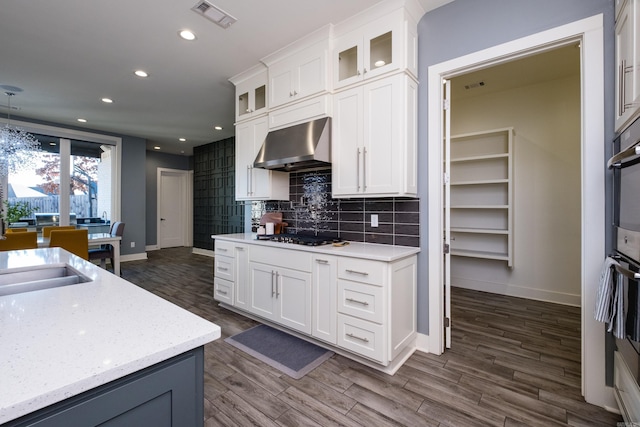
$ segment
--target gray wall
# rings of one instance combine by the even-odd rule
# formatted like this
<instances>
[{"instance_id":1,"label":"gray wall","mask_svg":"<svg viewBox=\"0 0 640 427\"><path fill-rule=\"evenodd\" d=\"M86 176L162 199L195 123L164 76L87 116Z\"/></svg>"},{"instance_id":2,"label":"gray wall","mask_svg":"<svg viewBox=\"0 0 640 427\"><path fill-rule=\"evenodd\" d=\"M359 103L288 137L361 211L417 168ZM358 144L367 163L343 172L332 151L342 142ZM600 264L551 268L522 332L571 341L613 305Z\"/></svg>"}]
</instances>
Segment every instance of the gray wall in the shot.
<instances>
[{"instance_id":1,"label":"gray wall","mask_svg":"<svg viewBox=\"0 0 640 427\"><path fill-rule=\"evenodd\" d=\"M145 253L145 213L146 207L144 198L139 196L145 192L145 178L143 165L145 161L146 145L146 140L141 138L122 136L121 177L121 221L125 223L125 228L121 245L121 255L128 255ZM131 242L135 242L135 247L131 248Z\"/></svg>"},{"instance_id":2,"label":"gray wall","mask_svg":"<svg viewBox=\"0 0 640 427\"><path fill-rule=\"evenodd\" d=\"M428 256L430 248L426 247L428 240L428 201L427 183L428 161L426 145L427 138L428 96L427 89L428 67L458 57L598 14L604 13L605 53L605 141L613 140L614 82L614 6L611 0L456 0L428 13L419 21L419 74L418 139L420 143L418 159L419 169L419 196L422 201L420 220L421 251L418 257L418 332L429 334L428 309L429 302L428 287ZM602 141L606 159L611 155L611 145ZM607 250L611 250L611 237L608 229L607 240ZM611 214L608 210L606 224L610 224ZM610 181L605 188L610 189Z\"/></svg>"},{"instance_id":3,"label":"gray wall","mask_svg":"<svg viewBox=\"0 0 640 427\"><path fill-rule=\"evenodd\" d=\"M157 214L157 168L164 168L182 170L190 170L190 157L186 156L169 154L152 151L146 151L146 159L145 167L146 171L146 189L144 186L139 194L137 192L138 198L146 190L146 208L144 221L146 225L146 245L152 246L157 244L157 226L156 222ZM139 163L133 167L138 167L141 163ZM124 169L124 157L123 159L123 171Z\"/></svg>"}]
</instances>

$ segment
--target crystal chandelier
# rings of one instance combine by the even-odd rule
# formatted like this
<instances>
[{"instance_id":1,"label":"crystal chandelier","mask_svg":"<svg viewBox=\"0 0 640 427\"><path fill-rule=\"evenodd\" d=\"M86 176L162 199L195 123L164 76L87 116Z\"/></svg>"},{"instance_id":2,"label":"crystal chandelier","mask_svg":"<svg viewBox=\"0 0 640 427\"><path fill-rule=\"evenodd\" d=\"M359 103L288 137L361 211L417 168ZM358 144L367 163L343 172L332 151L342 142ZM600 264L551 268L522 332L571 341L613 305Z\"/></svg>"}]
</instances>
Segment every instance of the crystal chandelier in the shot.
<instances>
[{"instance_id":1,"label":"crystal chandelier","mask_svg":"<svg viewBox=\"0 0 640 427\"><path fill-rule=\"evenodd\" d=\"M11 97L16 94L12 92L4 92L8 97L8 105L7 124L0 129L0 177L6 176L10 173L29 165L33 162L33 151L39 150L40 146L39 142L34 136L19 128L11 125L10 119L11 101Z\"/></svg>"},{"instance_id":2,"label":"crystal chandelier","mask_svg":"<svg viewBox=\"0 0 640 427\"><path fill-rule=\"evenodd\" d=\"M34 136L23 130L17 127L11 126L10 116L11 106L11 97L16 94L12 92L5 92L8 98L8 103L7 124L0 129L0 178L7 177L9 173L13 173L20 169L27 167L33 164L34 159L33 152L39 150L40 146L39 142ZM4 240L5 226L2 205L0 205L0 239ZM2 181L0 179L0 203L4 201Z\"/></svg>"}]
</instances>

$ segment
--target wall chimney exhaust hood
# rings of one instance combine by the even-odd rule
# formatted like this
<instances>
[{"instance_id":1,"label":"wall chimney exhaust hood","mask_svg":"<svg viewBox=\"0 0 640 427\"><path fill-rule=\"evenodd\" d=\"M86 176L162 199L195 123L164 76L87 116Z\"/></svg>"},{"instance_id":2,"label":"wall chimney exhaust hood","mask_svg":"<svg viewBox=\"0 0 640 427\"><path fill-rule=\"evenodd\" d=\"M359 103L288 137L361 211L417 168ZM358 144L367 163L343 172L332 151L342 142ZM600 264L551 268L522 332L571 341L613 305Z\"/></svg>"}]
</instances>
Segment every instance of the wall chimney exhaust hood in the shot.
<instances>
[{"instance_id":1,"label":"wall chimney exhaust hood","mask_svg":"<svg viewBox=\"0 0 640 427\"><path fill-rule=\"evenodd\" d=\"M326 117L320 119L269 132L254 162L254 167L286 172L326 168L330 167L331 155L331 117Z\"/></svg>"}]
</instances>

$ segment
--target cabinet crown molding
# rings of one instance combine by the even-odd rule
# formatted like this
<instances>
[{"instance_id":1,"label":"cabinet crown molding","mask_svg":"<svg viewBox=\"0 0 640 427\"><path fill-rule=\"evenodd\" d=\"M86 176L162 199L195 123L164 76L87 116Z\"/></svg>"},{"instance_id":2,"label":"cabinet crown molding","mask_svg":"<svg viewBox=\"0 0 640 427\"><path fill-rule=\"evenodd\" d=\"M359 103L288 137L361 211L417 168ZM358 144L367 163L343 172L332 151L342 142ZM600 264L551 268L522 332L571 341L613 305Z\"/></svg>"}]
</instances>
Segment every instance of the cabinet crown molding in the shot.
<instances>
[{"instance_id":1,"label":"cabinet crown molding","mask_svg":"<svg viewBox=\"0 0 640 427\"><path fill-rule=\"evenodd\" d=\"M235 85L246 80L262 73L267 73L267 67L263 64L259 63L248 69L231 77L228 79L231 83Z\"/></svg>"},{"instance_id":2,"label":"cabinet crown molding","mask_svg":"<svg viewBox=\"0 0 640 427\"><path fill-rule=\"evenodd\" d=\"M319 29L299 39L292 43L261 59L260 62L268 67L289 56L304 50L311 46L322 43L326 43L326 48L330 48L330 41L333 37L333 24L327 24Z\"/></svg>"}]
</instances>

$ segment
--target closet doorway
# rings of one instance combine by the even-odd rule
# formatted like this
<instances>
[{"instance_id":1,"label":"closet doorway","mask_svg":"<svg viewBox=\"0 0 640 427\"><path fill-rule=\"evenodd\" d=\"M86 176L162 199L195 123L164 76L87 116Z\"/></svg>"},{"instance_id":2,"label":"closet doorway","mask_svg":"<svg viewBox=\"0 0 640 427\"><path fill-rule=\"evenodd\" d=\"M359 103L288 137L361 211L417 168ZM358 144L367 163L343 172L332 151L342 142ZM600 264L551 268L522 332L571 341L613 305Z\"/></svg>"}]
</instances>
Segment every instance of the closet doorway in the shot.
<instances>
[{"instance_id":1,"label":"closet doorway","mask_svg":"<svg viewBox=\"0 0 640 427\"><path fill-rule=\"evenodd\" d=\"M581 167L580 262L582 342L582 391L587 402L601 406L614 405L611 393L605 386L604 334L592 315L600 269L605 251L605 211L604 200L605 188L604 151L605 122L603 19L601 14L548 30L433 65L428 68L428 112L427 123L429 168L427 172L427 191L429 195L427 244L429 248L442 248L443 230L443 150L444 124L442 108L443 79L451 79L465 74L576 43L580 43L580 93L581 97L580 122L581 146L577 157ZM428 344L429 350L438 354L445 350L444 331L446 320L445 294L447 286L444 281L444 260L448 255L432 249L428 254L429 314L429 329Z\"/></svg>"},{"instance_id":2,"label":"closet doorway","mask_svg":"<svg viewBox=\"0 0 640 427\"><path fill-rule=\"evenodd\" d=\"M451 286L493 293L577 306L581 305L581 123L580 44L576 42L554 49L451 78L450 123L450 208Z\"/></svg>"}]
</instances>

